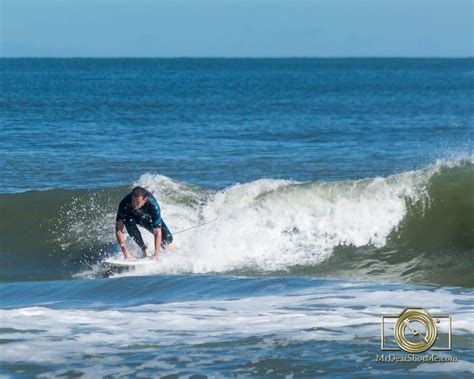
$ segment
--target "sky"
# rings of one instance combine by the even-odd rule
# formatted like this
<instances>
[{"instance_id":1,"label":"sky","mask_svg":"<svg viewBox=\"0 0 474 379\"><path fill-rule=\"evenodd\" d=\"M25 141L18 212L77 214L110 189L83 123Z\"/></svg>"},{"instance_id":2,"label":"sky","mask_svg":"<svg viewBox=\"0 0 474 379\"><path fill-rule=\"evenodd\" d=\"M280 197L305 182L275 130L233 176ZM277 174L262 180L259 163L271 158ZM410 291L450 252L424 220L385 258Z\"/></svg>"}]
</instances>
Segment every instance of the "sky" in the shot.
<instances>
[{"instance_id":1,"label":"sky","mask_svg":"<svg viewBox=\"0 0 474 379\"><path fill-rule=\"evenodd\" d=\"M0 57L473 57L473 40L474 0L232 0L16 0L0 0Z\"/></svg>"}]
</instances>

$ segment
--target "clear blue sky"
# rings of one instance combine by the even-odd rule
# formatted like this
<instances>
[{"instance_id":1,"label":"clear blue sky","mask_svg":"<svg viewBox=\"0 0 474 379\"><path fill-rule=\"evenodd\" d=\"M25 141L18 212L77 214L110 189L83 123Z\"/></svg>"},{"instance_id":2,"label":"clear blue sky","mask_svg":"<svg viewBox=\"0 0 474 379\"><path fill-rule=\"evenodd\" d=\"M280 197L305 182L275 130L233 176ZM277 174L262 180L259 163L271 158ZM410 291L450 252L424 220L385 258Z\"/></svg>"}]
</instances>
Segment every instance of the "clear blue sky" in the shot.
<instances>
[{"instance_id":1,"label":"clear blue sky","mask_svg":"<svg viewBox=\"0 0 474 379\"><path fill-rule=\"evenodd\" d=\"M177 0L173 1L145 0L0 0L0 37L2 57L299 57L352 57L356 56L417 57L460 57L473 56L473 0L247 0Z\"/></svg>"}]
</instances>

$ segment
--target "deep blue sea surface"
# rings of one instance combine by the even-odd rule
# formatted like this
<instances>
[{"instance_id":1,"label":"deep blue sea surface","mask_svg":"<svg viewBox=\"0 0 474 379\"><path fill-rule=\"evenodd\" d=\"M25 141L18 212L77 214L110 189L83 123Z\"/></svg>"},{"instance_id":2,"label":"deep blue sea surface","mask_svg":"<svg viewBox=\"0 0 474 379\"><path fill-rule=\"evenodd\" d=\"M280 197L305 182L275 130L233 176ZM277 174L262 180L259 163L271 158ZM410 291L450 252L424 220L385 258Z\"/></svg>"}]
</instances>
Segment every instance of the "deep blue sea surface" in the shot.
<instances>
[{"instance_id":1,"label":"deep blue sea surface","mask_svg":"<svg viewBox=\"0 0 474 379\"><path fill-rule=\"evenodd\" d=\"M472 150L473 60L359 59L249 59L109 59L81 59L29 60L3 59L0 63L2 85L0 146L4 168L0 183L4 192L15 192L35 189L108 187L128 184L145 173L158 173L179 181L216 188L258 179L335 180L383 175L419 168L437 159Z\"/></svg>"},{"instance_id":2,"label":"deep blue sea surface","mask_svg":"<svg viewBox=\"0 0 474 379\"><path fill-rule=\"evenodd\" d=\"M392 377L471 377L474 372L473 260L474 246L474 59L0 59L0 343L1 375L9 377L55 376L100 377L285 377L290 378L387 376ZM144 186L158 198L164 218L174 234L177 252L164 252L159 263L128 269L112 267L105 260L121 259L114 232L115 214L119 200L135 185ZM382 363L375 360L380 351L381 314L395 314L413 306L424 307L434 314L452 314L453 350L428 352L447 358L455 356L459 362ZM436 347L447 342L448 327L441 322ZM153 246L153 237L144 230L145 241ZM138 255L140 250L127 238L130 249Z\"/></svg>"}]
</instances>

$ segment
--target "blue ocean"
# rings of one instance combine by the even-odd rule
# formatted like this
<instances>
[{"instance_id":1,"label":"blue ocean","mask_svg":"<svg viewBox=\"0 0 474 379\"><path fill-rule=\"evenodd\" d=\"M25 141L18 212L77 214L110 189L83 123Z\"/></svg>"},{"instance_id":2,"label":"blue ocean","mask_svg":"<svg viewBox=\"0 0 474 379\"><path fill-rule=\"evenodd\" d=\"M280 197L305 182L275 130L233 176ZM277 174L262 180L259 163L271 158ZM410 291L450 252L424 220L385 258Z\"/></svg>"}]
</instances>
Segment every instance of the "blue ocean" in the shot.
<instances>
[{"instance_id":1,"label":"blue ocean","mask_svg":"<svg viewBox=\"0 0 474 379\"><path fill-rule=\"evenodd\" d=\"M260 378L370 377L472 377L474 370L474 59L0 59L0 376L9 377L139 378L144 377L191 378L243 377ZM177 251L163 251L159 262L137 267L112 267L105 261L122 257L114 232L118 202L137 185L147 188L159 201L163 218L173 234ZM443 348L452 334L452 350L419 353L409 362L381 361L378 356L411 357L404 351L381 351L381 343L396 347L391 325L381 324L382 315L396 315L411 307L422 307L432 314L451 315L452 328L439 320L436 347ZM137 258L141 251L128 236L126 242ZM153 246L153 236L143 229L144 241ZM435 355L439 361L421 359Z\"/></svg>"}]
</instances>

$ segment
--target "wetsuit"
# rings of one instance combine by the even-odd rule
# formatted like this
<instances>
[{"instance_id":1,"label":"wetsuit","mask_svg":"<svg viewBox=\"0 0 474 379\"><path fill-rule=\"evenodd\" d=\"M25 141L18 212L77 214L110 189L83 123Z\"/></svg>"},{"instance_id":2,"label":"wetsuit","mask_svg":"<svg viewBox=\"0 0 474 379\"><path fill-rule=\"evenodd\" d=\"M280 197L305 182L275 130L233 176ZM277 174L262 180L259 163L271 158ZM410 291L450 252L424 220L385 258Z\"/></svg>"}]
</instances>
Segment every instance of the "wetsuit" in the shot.
<instances>
[{"instance_id":1,"label":"wetsuit","mask_svg":"<svg viewBox=\"0 0 474 379\"><path fill-rule=\"evenodd\" d=\"M131 201L132 197L131 193L124 197L120 203L115 221L123 221L126 229L128 233L143 251L148 247L146 245L137 226L141 226L152 233L154 228L162 228L162 239L161 246L165 247L173 241L172 234L161 217L160 208L158 203L151 193L147 192L147 200L144 206L137 210L133 209Z\"/></svg>"}]
</instances>

